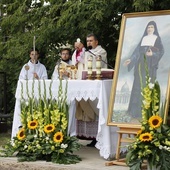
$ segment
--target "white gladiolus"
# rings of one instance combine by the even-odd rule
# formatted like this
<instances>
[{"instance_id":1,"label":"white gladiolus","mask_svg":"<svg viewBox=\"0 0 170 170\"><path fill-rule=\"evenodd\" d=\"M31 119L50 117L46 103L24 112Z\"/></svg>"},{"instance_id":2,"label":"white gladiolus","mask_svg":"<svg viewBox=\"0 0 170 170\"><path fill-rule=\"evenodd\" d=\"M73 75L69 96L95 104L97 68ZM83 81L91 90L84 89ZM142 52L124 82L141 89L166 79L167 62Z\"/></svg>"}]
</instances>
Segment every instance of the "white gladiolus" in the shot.
<instances>
[{"instance_id":1,"label":"white gladiolus","mask_svg":"<svg viewBox=\"0 0 170 170\"><path fill-rule=\"evenodd\" d=\"M163 146L161 145L160 144L159 149L162 150Z\"/></svg>"},{"instance_id":2,"label":"white gladiolus","mask_svg":"<svg viewBox=\"0 0 170 170\"><path fill-rule=\"evenodd\" d=\"M164 149L165 150L170 151L170 147L160 145L159 148L160 150Z\"/></svg>"},{"instance_id":3,"label":"white gladiolus","mask_svg":"<svg viewBox=\"0 0 170 170\"><path fill-rule=\"evenodd\" d=\"M68 147L68 144L63 144L62 142L61 147L63 149L64 149Z\"/></svg>"},{"instance_id":4,"label":"white gladiolus","mask_svg":"<svg viewBox=\"0 0 170 170\"><path fill-rule=\"evenodd\" d=\"M148 85L150 89L153 89L154 88L154 84L153 83L149 83Z\"/></svg>"}]
</instances>

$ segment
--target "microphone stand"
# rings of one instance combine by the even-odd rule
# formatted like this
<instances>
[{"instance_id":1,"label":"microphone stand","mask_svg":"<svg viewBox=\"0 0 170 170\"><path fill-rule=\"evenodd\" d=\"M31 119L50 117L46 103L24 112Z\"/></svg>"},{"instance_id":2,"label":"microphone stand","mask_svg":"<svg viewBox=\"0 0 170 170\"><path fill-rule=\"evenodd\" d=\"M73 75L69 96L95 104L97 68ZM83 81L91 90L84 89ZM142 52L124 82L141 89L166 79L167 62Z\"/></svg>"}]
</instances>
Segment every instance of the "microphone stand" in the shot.
<instances>
[{"instance_id":1,"label":"microphone stand","mask_svg":"<svg viewBox=\"0 0 170 170\"><path fill-rule=\"evenodd\" d=\"M106 64L108 64L106 65L113 69L113 67L103 60L102 59L101 57L101 61ZM97 57L97 55L92 52L88 49L86 51L90 53L94 56Z\"/></svg>"}]
</instances>

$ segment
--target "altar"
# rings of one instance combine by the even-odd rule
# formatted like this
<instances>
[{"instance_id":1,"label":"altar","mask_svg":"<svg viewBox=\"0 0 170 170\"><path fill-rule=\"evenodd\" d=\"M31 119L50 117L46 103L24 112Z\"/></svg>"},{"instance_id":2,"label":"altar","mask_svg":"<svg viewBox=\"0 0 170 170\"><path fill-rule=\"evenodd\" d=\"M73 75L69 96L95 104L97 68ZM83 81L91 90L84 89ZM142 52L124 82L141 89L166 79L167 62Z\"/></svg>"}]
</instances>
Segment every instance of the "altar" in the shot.
<instances>
[{"instance_id":1,"label":"altar","mask_svg":"<svg viewBox=\"0 0 170 170\"><path fill-rule=\"evenodd\" d=\"M107 121L108 107L109 103L112 80L68 80L68 85L66 80L62 80L63 90L67 84L67 102L69 105L69 118L68 133L72 136L76 136L76 121L75 117L76 107L76 100L79 101L83 98L86 102L89 98L93 102L97 97L98 101L97 108L99 109L98 130L96 138L97 141L96 148L99 149L100 156L106 159L114 156L116 152L117 140L117 127L107 126ZM45 93L46 99L51 97L57 99L58 95L58 90L60 81L58 80L19 80L17 86L15 97L16 97L12 130L12 137L16 136L17 131L21 125L20 118L20 114L21 110L20 105L21 98L27 99L29 95L33 94L37 99ZM39 94L39 88L41 88L41 94ZM51 87L51 93L49 90Z\"/></svg>"}]
</instances>

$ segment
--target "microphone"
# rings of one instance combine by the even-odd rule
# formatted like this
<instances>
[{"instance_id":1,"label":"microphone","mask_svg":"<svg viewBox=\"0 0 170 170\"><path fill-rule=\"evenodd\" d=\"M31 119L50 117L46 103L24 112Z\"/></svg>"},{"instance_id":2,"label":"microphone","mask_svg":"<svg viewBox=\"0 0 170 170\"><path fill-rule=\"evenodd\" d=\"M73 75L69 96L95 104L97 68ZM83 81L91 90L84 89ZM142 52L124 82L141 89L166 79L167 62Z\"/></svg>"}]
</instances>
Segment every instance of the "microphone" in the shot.
<instances>
[{"instance_id":1,"label":"microphone","mask_svg":"<svg viewBox=\"0 0 170 170\"><path fill-rule=\"evenodd\" d=\"M92 49L92 46L87 46L86 52L87 51L88 51Z\"/></svg>"},{"instance_id":2,"label":"microphone","mask_svg":"<svg viewBox=\"0 0 170 170\"><path fill-rule=\"evenodd\" d=\"M96 57L100 55L97 55L90 51L92 48L92 46L87 46L87 48L88 49L84 50L90 53L94 56ZM108 64L106 65L113 69L113 67L103 60L102 59L101 57L101 61L106 64Z\"/></svg>"}]
</instances>

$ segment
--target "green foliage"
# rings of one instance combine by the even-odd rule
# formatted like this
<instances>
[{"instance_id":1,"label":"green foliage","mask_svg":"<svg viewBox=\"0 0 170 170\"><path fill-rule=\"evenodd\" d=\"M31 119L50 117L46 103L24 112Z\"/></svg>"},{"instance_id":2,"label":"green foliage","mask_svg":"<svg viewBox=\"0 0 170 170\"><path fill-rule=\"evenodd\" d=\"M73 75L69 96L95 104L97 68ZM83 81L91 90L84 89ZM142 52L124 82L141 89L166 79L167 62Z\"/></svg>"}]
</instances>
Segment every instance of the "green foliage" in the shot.
<instances>
[{"instance_id":1,"label":"green foliage","mask_svg":"<svg viewBox=\"0 0 170 170\"><path fill-rule=\"evenodd\" d=\"M0 133L0 140L1 138L0 142L0 146L4 146L8 141L9 143L9 141L11 137L11 133Z\"/></svg>"},{"instance_id":2,"label":"green foliage","mask_svg":"<svg viewBox=\"0 0 170 170\"><path fill-rule=\"evenodd\" d=\"M28 51L33 45L33 37L36 36L36 47L40 49L41 53L41 62L44 63L47 68L49 77L50 79L56 62L59 57L59 50L62 44L66 44L68 43L73 45L74 41L79 37L85 42L85 38L88 33L93 32L99 36L99 42L107 51L109 64L114 66L114 63L116 55L120 28L121 16L122 13L126 13L140 11L149 11L169 9L170 5L168 0L163 1L157 0L104 0L56 0L45 0L35 1L32 4L32 0L0 0L0 7L1 12L0 21L0 70L7 72L8 106L9 111L13 111L15 98L14 97L18 76L22 66L24 64L28 61L29 57ZM50 5L43 6L44 2L50 2Z\"/></svg>"}]
</instances>

